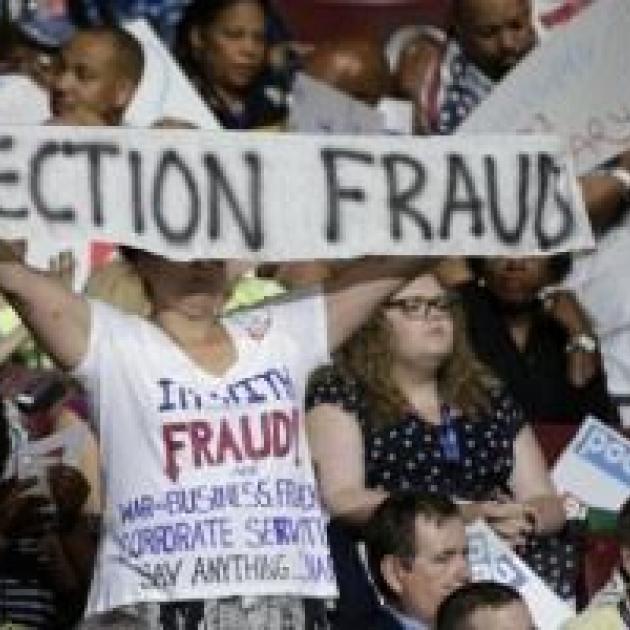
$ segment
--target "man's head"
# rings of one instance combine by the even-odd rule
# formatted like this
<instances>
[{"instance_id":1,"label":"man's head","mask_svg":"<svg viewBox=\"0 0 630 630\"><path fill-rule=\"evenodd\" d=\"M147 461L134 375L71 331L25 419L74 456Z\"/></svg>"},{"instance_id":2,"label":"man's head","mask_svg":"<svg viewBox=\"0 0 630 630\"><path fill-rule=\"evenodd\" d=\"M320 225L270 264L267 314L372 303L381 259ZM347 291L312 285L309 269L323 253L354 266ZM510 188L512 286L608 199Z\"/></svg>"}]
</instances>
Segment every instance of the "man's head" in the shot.
<instances>
[{"instance_id":1,"label":"man's head","mask_svg":"<svg viewBox=\"0 0 630 630\"><path fill-rule=\"evenodd\" d=\"M305 72L311 76L349 95L354 98L371 106L375 106L387 92L389 88L389 72L386 60L381 46L375 41L364 38L349 38L329 41L317 45L313 53L306 59Z\"/></svg>"},{"instance_id":2,"label":"man's head","mask_svg":"<svg viewBox=\"0 0 630 630\"><path fill-rule=\"evenodd\" d=\"M441 604L438 611L435 626L436 630L535 630L535 626L527 606L516 590L509 586L493 582L479 582L468 584L450 594Z\"/></svg>"},{"instance_id":3,"label":"man's head","mask_svg":"<svg viewBox=\"0 0 630 630\"><path fill-rule=\"evenodd\" d=\"M11 444L8 421L6 416L5 401L0 398L0 476L4 471L5 467L11 451Z\"/></svg>"},{"instance_id":4,"label":"man's head","mask_svg":"<svg viewBox=\"0 0 630 630\"><path fill-rule=\"evenodd\" d=\"M99 27L79 30L63 48L60 54L59 65L52 89L51 108L54 116L58 119L72 121L76 119L81 120L92 115L106 124L119 124L125 110L131 101L142 76L144 62L142 48L135 38L123 30L113 27Z\"/></svg>"},{"instance_id":5,"label":"man's head","mask_svg":"<svg viewBox=\"0 0 630 630\"><path fill-rule=\"evenodd\" d=\"M429 624L433 619L440 603L450 593L467 582L469 578L469 570L466 557L467 547L464 523L456 505L449 498L426 496L411 492L402 492L389 496L377 510L369 524L366 537L369 566L377 586L390 605L406 615Z\"/></svg>"},{"instance_id":6,"label":"man's head","mask_svg":"<svg viewBox=\"0 0 630 630\"><path fill-rule=\"evenodd\" d=\"M535 45L536 37L531 4L531 0L454 0L454 23L456 36L463 50L473 63L477 66L489 77L494 80L499 80L517 64Z\"/></svg>"}]
</instances>

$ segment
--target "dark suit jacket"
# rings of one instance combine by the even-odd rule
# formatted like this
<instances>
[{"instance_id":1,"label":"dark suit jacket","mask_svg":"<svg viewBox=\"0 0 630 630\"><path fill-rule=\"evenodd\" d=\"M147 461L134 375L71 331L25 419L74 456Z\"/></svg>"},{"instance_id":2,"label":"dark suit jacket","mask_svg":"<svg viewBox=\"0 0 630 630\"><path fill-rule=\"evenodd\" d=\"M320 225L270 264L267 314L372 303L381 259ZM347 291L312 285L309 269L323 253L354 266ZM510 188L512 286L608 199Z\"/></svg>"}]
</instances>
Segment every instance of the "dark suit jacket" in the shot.
<instances>
[{"instance_id":1,"label":"dark suit jacket","mask_svg":"<svg viewBox=\"0 0 630 630\"><path fill-rule=\"evenodd\" d=\"M331 618L331 625L334 630L403 630L402 626L394 616L385 608L380 605L369 610L355 610L354 614L347 614Z\"/></svg>"},{"instance_id":2,"label":"dark suit jacket","mask_svg":"<svg viewBox=\"0 0 630 630\"><path fill-rule=\"evenodd\" d=\"M375 610L375 615L372 621L367 623L365 627L368 627L374 630L402 630L402 626L394 616L384 607L380 607L376 612Z\"/></svg>"}]
</instances>

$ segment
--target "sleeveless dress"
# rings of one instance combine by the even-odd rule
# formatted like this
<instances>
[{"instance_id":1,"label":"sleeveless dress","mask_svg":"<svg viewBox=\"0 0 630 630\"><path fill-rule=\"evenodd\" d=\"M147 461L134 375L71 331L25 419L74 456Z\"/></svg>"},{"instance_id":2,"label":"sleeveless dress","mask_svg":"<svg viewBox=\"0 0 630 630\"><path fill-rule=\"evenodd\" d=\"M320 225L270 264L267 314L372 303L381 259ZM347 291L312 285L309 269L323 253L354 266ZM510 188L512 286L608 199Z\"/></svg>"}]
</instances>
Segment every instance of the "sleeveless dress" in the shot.
<instances>
[{"instance_id":1,"label":"sleeveless dress","mask_svg":"<svg viewBox=\"0 0 630 630\"><path fill-rule=\"evenodd\" d=\"M356 418L364 437L366 486L390 491L416 489L431 494L447 495L459 499L479 501L494 499L498 492L509 493L508 484L514 465L513 444L525 422L522 411L504 391L492 394L490 412L471 420L450 410L452 425L457 434L457 457L450 456L445 450L443 428L424 421L414 412L405 413L397 422L388 424L386 428L376 428L368 398L360 383L342 376L333 368L324 370L311 385L307 401L308 408L321 404L332 404L341 407ZM560 534L529 538L519 554L535 572L564 600L574 597L577 572L575 546L567 531Z\"/></svg>"}]
</instances>

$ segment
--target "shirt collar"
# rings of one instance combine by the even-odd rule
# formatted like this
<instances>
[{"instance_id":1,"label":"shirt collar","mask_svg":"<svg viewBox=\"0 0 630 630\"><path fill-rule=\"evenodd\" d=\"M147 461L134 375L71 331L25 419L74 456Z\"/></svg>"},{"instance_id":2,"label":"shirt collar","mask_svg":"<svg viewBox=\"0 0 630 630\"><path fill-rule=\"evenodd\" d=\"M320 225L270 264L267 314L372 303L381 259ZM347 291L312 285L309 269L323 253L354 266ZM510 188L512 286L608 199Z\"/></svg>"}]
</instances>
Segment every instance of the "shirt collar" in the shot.
<instances>
[{"instance_id":1,"label":"shirt collar","mask_svg":"<svg viewBox=\"0 0 630 630\"><path fill-rule=\"evenodd\" d=\"M389 613L400 623L402 630L429 630L429 625L415 618L410 617L388 605L385 605Z\"/></svg>"}]
</instances>

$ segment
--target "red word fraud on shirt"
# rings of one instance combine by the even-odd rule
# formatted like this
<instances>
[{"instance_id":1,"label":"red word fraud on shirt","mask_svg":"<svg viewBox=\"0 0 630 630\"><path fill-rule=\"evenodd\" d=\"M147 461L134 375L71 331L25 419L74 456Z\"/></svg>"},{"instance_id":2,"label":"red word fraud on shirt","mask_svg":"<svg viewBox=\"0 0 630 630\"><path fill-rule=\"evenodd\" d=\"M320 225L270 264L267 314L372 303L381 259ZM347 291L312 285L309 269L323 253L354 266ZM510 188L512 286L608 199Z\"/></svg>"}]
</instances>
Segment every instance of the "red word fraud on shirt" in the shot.
<instances>
[{"instance_id":1,"label":"red word fraud on shirt","mask_svg":"<svg viewBox=\"0 0 630 630\"><path fill-rule=\"evenodd\" d=\"M196 468L219 465L229 462L254 462L269 458L283 459L292 453L298 461L300 413L296 407L290 411L278 410L262 413L256 417L242 415L237 419L229 420L225 418L215 421L198 419L182 422L168 422L163 424L162 433L165 458L165 473L173 481L177 481L184 463L190 464Z\"/></svg>"}]
</instances>

